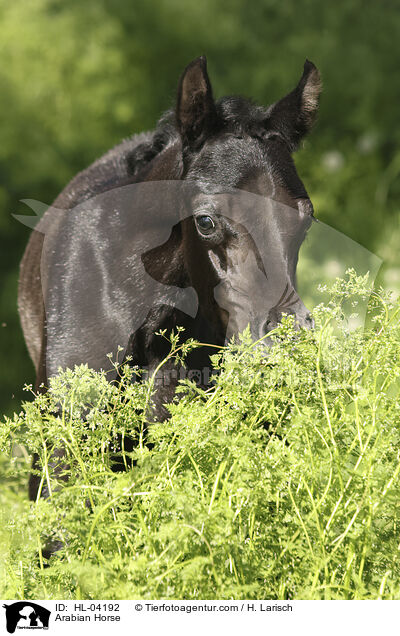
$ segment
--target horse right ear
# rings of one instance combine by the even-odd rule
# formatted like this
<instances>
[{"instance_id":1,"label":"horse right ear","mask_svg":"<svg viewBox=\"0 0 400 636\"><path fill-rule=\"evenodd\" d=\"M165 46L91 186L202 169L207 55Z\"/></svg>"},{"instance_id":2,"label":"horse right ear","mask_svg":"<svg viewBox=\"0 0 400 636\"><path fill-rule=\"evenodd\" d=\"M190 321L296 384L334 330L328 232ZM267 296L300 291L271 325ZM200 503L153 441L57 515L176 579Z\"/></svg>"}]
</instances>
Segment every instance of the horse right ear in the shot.
<instances>
[{"instance_id":1,"label":"horse right ear","mask_svg":"<svg viewBox=\"0 0 400 636\"><path fill-rule=\"evenodd\" d=\"M207 137L215 130L217 122L217 115L210 82L208 77L206 60L205 56L201 56L190 63L184 71L180 79L178 90L176 113L176 118L178 130L181 136L183 148L188 147L195 150L201 147Z\"/></svg>"}]
</instances>

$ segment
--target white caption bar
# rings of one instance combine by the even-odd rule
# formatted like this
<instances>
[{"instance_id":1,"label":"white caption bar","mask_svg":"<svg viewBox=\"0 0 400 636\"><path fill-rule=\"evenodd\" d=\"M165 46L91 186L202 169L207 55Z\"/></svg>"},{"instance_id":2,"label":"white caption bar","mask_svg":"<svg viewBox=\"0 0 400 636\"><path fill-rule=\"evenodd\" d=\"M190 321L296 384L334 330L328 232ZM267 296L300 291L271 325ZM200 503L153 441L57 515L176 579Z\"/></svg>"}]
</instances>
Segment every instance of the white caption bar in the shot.
<instances>
[{"instance_id":1,"label":"white caption bar","mask_svg":"<svg viewBox=\"0 0 400 636\"><path fill-rule=\"evenodd\" d=\"M90 635L95 634L159 634L172 633L176 636L190 634L194 636L214 633L245 634L250 629L262 634L290 635L304 633L310 636L337 636L341 634L361 633L365 636L379 633L397 623L400 610L400 601L261 601L257 600L229 601L154 601L145 600L119 601L20 601L5 600L0 603L0 634L14 633L18 636L30 636L31 630L35 630L37 636L42 632L47 635L78 634Z\"/></svg>"}]
</instances>

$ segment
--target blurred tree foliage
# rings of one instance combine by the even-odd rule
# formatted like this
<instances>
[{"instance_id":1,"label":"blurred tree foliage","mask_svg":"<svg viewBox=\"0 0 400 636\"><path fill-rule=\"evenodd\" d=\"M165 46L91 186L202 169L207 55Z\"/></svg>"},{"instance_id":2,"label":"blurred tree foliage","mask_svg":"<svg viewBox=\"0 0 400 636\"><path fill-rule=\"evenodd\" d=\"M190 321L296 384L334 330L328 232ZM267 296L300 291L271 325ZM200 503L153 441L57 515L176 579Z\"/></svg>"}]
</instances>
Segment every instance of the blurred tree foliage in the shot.
<instances>
[{"instance_id":1,"label":"blurred tree foliage","mask_svg":"<svg viewBox=\"0 0 400 636\"><path fill-rule=\"evenodd\" d=\"M299 79L306 56L320 68L325 84L318 127L297 156L298 167L314 202L318 217L373 250L379 250L384 235L393 242L399 214L400 130L399 120L400 86L400 6L398 0L337 0L334 4L317 0L220 0L94 0L62 2L58 0L0 0L0 82L0 227L2 283L0 293L1 411L18 409L22 383L33 381L33 369L23 343L16 310L17 268L30 231L12 218L11 213L28 213L20 199L33 198L49 204L71 177L122 138L153 126L161 113L173 104L178 77L188 61L205 52L216 97L237 92L267 105L289 91ZM398 257L394 245L388 259Z\"/></svg>"}]
</instances>

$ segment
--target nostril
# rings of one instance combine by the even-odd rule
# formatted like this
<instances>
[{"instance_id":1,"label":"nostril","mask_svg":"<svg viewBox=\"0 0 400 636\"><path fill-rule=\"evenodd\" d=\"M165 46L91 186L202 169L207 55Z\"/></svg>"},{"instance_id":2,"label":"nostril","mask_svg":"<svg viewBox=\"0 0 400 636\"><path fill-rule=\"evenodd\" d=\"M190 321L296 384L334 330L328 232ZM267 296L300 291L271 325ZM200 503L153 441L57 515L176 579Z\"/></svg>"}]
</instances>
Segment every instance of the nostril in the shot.
<instances>
[{"instance_id":1,"label":"nostril","mask_svg":"<svg viewBox=\"0 0 400 636\"><path fill-rule=\"evenodd\" d=\"M267 319L263 326L263 333L266 334L270 332L276 326L274 321L273 320L269 318L270 319Z\"/></svg>"},{"instance_id":2,"label":"nostril","mask_svg":"<svg viewBox=\"0 0 400 636\"><path fill-rule=\"evenodd\" d=\"M315 322L311 314L307 314L306 319L305 317L306 328L310 329L314 329L315 325Z\"/></svg>"}]
</instances>

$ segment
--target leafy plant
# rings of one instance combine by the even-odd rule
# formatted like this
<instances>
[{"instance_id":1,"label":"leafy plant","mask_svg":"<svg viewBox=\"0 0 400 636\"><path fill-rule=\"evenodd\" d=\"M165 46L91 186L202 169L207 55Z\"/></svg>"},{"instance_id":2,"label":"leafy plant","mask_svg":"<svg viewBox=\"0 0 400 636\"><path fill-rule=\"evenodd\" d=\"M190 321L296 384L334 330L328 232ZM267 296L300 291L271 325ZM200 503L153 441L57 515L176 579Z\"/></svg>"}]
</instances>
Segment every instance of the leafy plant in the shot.
<instances>
[{"instance_id":1,"label":"leafy plant","mask_svg":"<svg viewBox=\"0 0 400 636\"><path fill-rule=\"evenodd\" d=\"M49 391L24 404L21 413L6 421L1 432L2 514L2 561L4 565L0 593L3 598L141 598L194 599L266 598L337 599L400 598L398 550L400 446L399 416L400 336L400 307L382 292L371 292L365 280L350 271L346 280L338 280L330 291L330 301L315 310L316 330L298 332L288 316L272 335L274 345L267 349L251 341L248 331L213 357L214 384L205 391L189 380L181 381L167 421L150 425L146 441L143 435L147 407L155 387L155 377L132 383L139 370L121 367L118 385L82 365L51 380ZM32 453L38 453L41 488L46 487L51 496L29 503L24 490ZM350 331L344 308L369 296L369 326ZM171 335L171 356L180 356L197 343L180 344L179 333ZM48 541L60 540L63 547L46 562L41 549ZM126 470L113 471L118 447ZM63 447L66 453L55 468L54 450ZM126 450L126 437L136 440L133 452Z\"/></svg>"}]
</instances>

